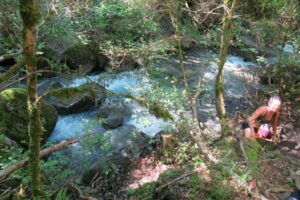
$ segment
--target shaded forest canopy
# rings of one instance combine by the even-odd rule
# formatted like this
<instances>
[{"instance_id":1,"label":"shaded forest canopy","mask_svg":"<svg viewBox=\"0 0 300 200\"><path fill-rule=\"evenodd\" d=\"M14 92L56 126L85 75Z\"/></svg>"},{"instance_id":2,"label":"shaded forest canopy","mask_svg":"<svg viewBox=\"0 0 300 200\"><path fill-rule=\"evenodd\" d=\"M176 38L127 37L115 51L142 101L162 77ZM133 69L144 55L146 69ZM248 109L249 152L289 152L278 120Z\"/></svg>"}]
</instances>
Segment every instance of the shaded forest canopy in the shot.
<instances>
[{"instance_id":1,"label":"shaded forest canopy","mask_svg":"<svg viewBox=\"0 0 300 200\"><path fill-rule=\"evenodd\" d=\"M0 175L0 199L32 199L36 197L43 199L284 199L294 192L300 191L300 5L298 0L206 0L89 0L81 1L65 0L61 1L51 0L33 1L1 0L0 17L0 174L9 171L5 176ZM260 106L267 105L268 97L278 95L282 100L279 123L281 142L277 144L261 139L251 139L244 137L239 125ZM79 138L76 144L69 144L51 151L39 160L41 180L36 182L26 163L29 155L29 168L36 167L31 161L32 152L42 152L73 137ZM38 148L30 145L35 136L29 134L32 112L35 108L41 114L42 134L38 134ZM29 59L30 48L27 34L29 28L35 41L31 50L33 58ZM37 75L37 84L33 79Z\"/></svg>"}]
</instances>

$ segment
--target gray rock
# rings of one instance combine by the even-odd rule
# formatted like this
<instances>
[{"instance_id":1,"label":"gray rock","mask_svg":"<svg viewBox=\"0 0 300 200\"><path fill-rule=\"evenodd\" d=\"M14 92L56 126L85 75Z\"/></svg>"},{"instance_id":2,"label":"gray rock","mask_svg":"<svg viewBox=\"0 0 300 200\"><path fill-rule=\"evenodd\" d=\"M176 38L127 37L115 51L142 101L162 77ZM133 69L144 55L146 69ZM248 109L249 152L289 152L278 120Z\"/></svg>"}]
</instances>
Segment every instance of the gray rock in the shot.
<instances>
[{"instance_id":1,"label":"gray rock","mask_svg":"<svg viewBox=\"0 0 300 200\"><path fill-rule=\"evenodd\" d=\"M103 123L103 127L107 129L113 129L118 127L122 125L124 121L125 117L129 117L131 114L131 112L129 108L125 106L113 107L113 105L106 105L102 107L97 111L97 117L106 119L105 120L105 123Z\"/></svg>"}]
</instances>

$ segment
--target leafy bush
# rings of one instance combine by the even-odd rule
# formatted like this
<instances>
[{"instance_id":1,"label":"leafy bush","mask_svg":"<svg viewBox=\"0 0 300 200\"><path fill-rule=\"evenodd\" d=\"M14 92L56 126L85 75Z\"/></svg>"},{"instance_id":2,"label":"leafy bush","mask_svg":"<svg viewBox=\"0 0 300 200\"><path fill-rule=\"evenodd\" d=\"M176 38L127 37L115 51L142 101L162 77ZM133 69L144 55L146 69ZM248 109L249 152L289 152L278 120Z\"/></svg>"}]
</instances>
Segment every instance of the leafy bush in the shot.
<instances>
[{"instance_id":1,"label":"leafy bush","mask_svg":"<svg viewBox=\"0 0 300 200\"><path fill-rule=\"evenodd\" d=\"M246 1L242 1L243 8L241 9L244 11L247 13L248 13L254 18L258 19L265 18L269 18L275 16L278 12L284 5L285 4L285 0L244 0Z\"/></svg>"},{"instance_id":2,"label":"leafy bush","mask_svg":"<svg viewBox=\"0 0 300 200\"><path fill-rule=\"evenodd\" d=\"M99 6L94 7L93 10L97 25L98 28L105 31L114 42L122 41L128 44L135 41L143 41L155 36L159 33L160 29L158 24L154 21L154 17L147 10L143 10L131 7L129 4L122 1L115 0L111 1L102 1Z\"/></svg>"}]
</instances>

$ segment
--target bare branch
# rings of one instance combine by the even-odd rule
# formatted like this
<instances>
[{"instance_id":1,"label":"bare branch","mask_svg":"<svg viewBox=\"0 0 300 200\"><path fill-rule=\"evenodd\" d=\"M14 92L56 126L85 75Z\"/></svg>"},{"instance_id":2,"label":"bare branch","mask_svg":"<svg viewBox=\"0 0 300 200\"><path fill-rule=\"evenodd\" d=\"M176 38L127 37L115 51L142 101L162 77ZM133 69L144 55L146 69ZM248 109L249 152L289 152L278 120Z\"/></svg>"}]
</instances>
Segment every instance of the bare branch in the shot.
<instances>
[{"instance_id":1,"label":"bare branch","mask_svg":"<svg viewBox=\"0 0 300 200\"><path fill-rule=\"evenodd\" d=\"M70 145L79 141L79 138L70 138L72 139L67 139L62 141L59 143L47 148L40 151L40 158L41 158L56 151L58 151ZM16 163L15 164L0 171L0 180L5 178L17 170L23 167L27 164L28 160L28 157Z\"/></svg>"}]
</instances>

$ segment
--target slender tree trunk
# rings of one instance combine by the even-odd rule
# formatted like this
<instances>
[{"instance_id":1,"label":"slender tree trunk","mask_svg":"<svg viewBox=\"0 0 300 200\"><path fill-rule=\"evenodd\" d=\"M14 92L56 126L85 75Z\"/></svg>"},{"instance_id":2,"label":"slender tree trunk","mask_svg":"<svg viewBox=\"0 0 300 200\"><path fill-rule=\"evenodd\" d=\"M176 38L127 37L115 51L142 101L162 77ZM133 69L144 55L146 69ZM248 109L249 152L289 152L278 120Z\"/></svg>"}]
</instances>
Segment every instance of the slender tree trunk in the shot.
<instances>
[{"instance_id":1,"label":"slender tree trunk","mask_svg":"<svg viewBox=\"0 0 300 200\"><path fill-rule=\"evenodd\" d=\"M34 193L34 197L39 198L40 194L40 139L43 132L42 124L40 118L40 103L37 96L37 77L36 73L35 52L35 37L36 25L38 21L39 15L37 6L37 2L34 0L20 0L20 11L22 18L24 26L23 32L24 36L24 52L26 60L25 62L26 64L28 76L27 82L28 96L28 106L29 120L30 120L28 128L29 136L30 140L29 145L29 161L28 163L29 173L31 177L31 187Z\"/></svg>"},{"instance_id":2,"label":"slender tree trunk","mask_svg":"<svg viewBox=\"0 0 300 200\"><path fill-rule=\"evenodd\" d=\"M237 0L233 0L233 2L230 10L225 9L224 13L223 22L223 26L221 40L220 52L217 63L218 65L218 72L216 78L215 92L216 98L216 105L217 115L220 120L222 129L222 133L227 130L226 127L226 113L224 95L224 85L222 75L223 69L228 53L228 49L230 45L232 37L232 24L233 26L232 17L233 19L235 9L237 5ZM224 0L224 4L225 8L229 8L229 0Z\"/></svg>"},{"instance_id":3,"label":"slender tree trunk","mask_svg":"<svg viewBox=\"0 0 300 200\"><path fill-rule=\"evenodd\" d=\"M183 64L184 60L183 51L181 45L181 32L179 28L178 16L176 13L177 8L175 6L173 0L169 0L168 5L169 7L169 11L172 22L172 24L175 29L175 39L177 44L178 50L178 58L180 63L180 67L181 73L183 77L183 81L187 96L188 99L190 103L192 113L192 117L193 123L198 122L198 127L199 125L199 123L197 114L196 101L192 96L188 83L188 77L184 63Z\"/></svg>"}]
</instances>

